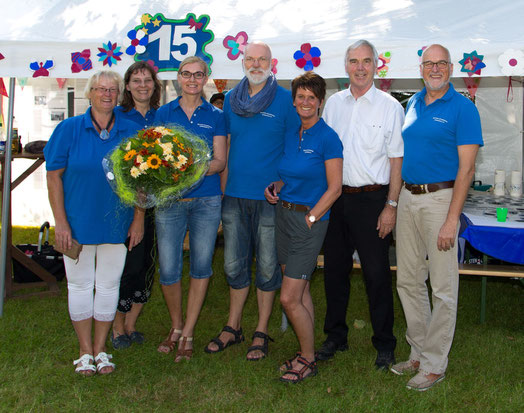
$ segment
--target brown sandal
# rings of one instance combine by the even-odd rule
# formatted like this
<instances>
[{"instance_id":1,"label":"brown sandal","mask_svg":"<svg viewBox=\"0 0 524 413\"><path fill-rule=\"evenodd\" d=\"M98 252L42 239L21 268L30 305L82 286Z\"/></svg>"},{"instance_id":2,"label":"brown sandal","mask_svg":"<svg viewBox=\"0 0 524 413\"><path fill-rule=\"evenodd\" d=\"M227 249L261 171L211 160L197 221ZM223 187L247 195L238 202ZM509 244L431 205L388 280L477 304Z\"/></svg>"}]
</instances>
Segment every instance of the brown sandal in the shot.
<instances>
[{"instance_id":1,"label":"brown sandal","mask_svg":"<svg viewBox=\"0 0 524 413\"><path fill-rule=\"evenodd\" d=\"M179 342L177 353L174 361L177 363L183 360L184 359L189 361L192 357L193 349L186 349L186 346L188 342L192 343L193 339L193 337L187 337L184 336L180 337Z\"/></svg>"},{"instance_id":2,"label":"brown sandal","mask_svg":"<svg viewBox=\"0 0 524 413\"><path fill-rule=\"evenodd\" d=\"M174 350L176 343L179 339L181 334L182 334L182 330L171 328L167 337L164 341L160 343L156 351L167 354ZM179 336L176 340L171 340L173 334L178 334ZM165 348L169 350L167 351L161 350L161 348Z\"/></svg>"}]
</instances>

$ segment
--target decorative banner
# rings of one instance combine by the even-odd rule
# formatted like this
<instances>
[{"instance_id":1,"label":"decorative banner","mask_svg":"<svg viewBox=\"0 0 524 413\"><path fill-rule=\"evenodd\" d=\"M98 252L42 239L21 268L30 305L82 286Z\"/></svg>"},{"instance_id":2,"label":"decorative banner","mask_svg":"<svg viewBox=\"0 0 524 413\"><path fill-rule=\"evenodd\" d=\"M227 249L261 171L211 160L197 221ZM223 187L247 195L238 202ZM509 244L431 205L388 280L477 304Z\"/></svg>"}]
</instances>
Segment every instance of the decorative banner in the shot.
<instances>
[{"instance_id":1,"label":"decorative banner","mask_svg":"<svg viewBox=\"0 0 524 413\"><path fill-rule=\"evenodd\" d=\"M339 91L344 90L348 88L349 88L349 82L347 78L336 78L337 82Z\"/></svg>"},{"instance_id":2,"label":"decorative banner","mask_svg":"<svg viewBox=\"0 0 524 413\"><path fill-rule=\"evenodd\" d=\"M143 30L131 30L127 33L127 37L125 40L125 45L129 47L126 48L126 54L133 56L138 53L139 54L144 53L146 49L146 45L148 44L148 38Z\"/></svg>"},{"instance_id":3,"label":"decorative banner","mask_svg":"<svg viewBox=\"0 0 524 413\"><path fill-rule=\"evenodd\" d=\"M235 36L228 35L224 38L223 42L223 46L228 49L227 56L230 60L236 60L243 52L247 44L248 40L248 36L245 31L241 31Z\"/></svg>"},{"instance_id":4,"label":"decorative banner","mask_svg":"<svg viewBox=\"0 0 524 413\"><path fill-rule=\"evenodd\" d=\"M213 81L216 87L218 92L222 93L225 89L227 85L227 79L213 79Z\"/></svg>"},{"instance_id":5,"label":"decorative banner","mask_svg":"<svg viewBox=\"0 0 524 413\"><path fill-rule=\"evenodd\" d=\"M461 72L466 72L470 77L474 74L479 75L481 74L481 70L487 66L482 62L484 55L478 55L476 50L472 51L474 52L468 53L463 53L464 58L458 62L462 65Z\"/></svg>"},{"instance_id":6,"label":"decorative banner","mask_svg":"<svg viewBox=\"0 0 524 413\"><path fill-rule=\"evenodd\" d=\"M278 59L274 58L272 58L271 61L271 70L276 76L277 72L277 69Z\"/></svg>"},{"instance_id":7,"label":"decorative banner","mask_svg":"<svg viewBox=\"0 0 524 413\"><path fill-rule=\"evenodd\" d=\"M6 97L8 97L8 94L2 77L0 77L0 95L2 95ZM0 114L1 116L1 112Z\"/></svg>"},{"instance_id":8,"label":"decorative banner","mask_svg":"<svg viewBox=\"0 0 524 413\"><path fill-rule=\"evenodd\" d=\"M391 87L391 86L393 79L380 79L379 87L381 91L388 92Z\"/></svg>"},{"instance_id":9,"label":"decorative banner","mask_svg":"<svg viewBox=\"0 0 524 413\"><path fill-rule=\"evenodd\" d=\"M27 80L29 80L25 77L21 77L23 78L17 78L17 80L19 84L23 91L24 86L27 84Z\"/></svg>"},{"instance_id":10,"label":"decorative banner","mask_svg":"<svg viewBox=\"0 0 524 413\"><path fill-rule=\"evenodd\" d=\"M121 61L120 56L124 53L120 52L120 48L115 41L115 43L111 43L109 40L107 44L103 43L103 47L97 49L101 52L96 55L99 56L99 61L102 61L104 66L107 65L110 67L114 64L116 65L117 61Z\"/></svg>"},{"instance_id":11,"label":"decorative banner","mask_svg":"<svg viewBox=\"0 0 524 413\"><path fill-rule=\"evenodd\" d=\"M300 68L302 68L306 71L311 71L314 67L318 67L321 62L320 55L321 57L321 52L319 48L315 47L311 47L311 43L305 43L301 45L300 50L298 50L294 53L293 57L296 61L296 65Z\"/></svg>"},{"instance_id":12,"label":"decorative banner","mask_svg":"<svg viewBox=\"0 0 524 413\"><path fill-rule=\"evenodd\" d=\"M417 53L419 57L419 63L422 63L422 55L424 51L427 47L428 46L422 46L421 49L419 49Z\"/></svg>"},{"instance_id":13,"label":"decorative banner","mask_svg":"<svg viewBox=\"0 0 524 413\"><path fill-rule=\"evenodd\" d=\"M90 49L85 49L81 52L75 52L71 53L71 59L72 63L71 68L72 73L78 73L82 71L87 71L92 69L92 62L90 59Z\"/></svg>"},{"instance_id":14,"label":"decorative banner","mask_svg":"<svg viewBox=\"0 0 524 413\"><path fill-rule=\"evenodd\" d=\"M4 59L3 53L2 55L0 52L0 60Z\"/></svg>"},{"instance_id":15,"label":"decorative banner","mask_svg":"<svg viewBox=\"0 0 524 413\"><path fill-rule=\"evenodd\" d=\"M520 76L524 75L524 54L521 50L507 49L503 54L498 57L498 62L501 67L501 72L506 76Z\"/></svg>"},{"instance_id":16,"label":"decorative banner","mask_svg":"<svg viewBox=\"0 0 524 413\"><path fill-rule=\"evenodd\" d=\"M64 86L67 80L66 78L56 78L56 80L60 89L62 89Z\"/></svg>"},{"instance_id":17,"label":"decorative banner","mask_svg":"<svg viewBox=\"0 0 524 413\"><path fill-rule=\"evenodd\" d=\"M214 40L214 35L212 31L205 30L210 20L209 16L203 15L197 18L194 14L190 13L182 20L167 19L160 12L153 17L149 14L143 14L141 20L141 25L134 27L136 31L141 30L145 33L148 42L143 53L138 53L134 56L135 61L147 61L151 60L158 69L159 72L170 71L178 71L179 65L186 57L193 56L197 56L201 58L210 66L213 60L211 55L205 52L205 47Z\"/></svg>"},{"instance_id":18,"label":"decorative banner","mask_svg":"<svg viewBox=\"0 0 524 413\"><path fill-rule=\"evenodd\" d=\"M473 101L474 100L476 93L477 90L480 83L480 78L473 78L467 77L469 78L463 78L465 84L471 97Z\"/></svg>"},{"instance_id":19,"label":"decorative banner","mask_svg":"<svg viewBox=\"0 0 524 413\"><path fill-rule=\"evenodd\" d=\"M49 75L49 70L47 69L51 69L54 65L54 64L53 60L48 59L45 63L36 61L30 63L30 69L34 71L32 78L41 77L48 77Z\"/></svg>"},{"instance_id":20,"label":"decorative banner","mask_svg":"<svg viewBox=\"0 0 524 413\"><path fill-rule=\"evenodd\" d=\"M387 65L391 60L391 52L387 51L385 52L380 54L378 58L378 62L376 72L377 75L382 78L386 77L389 68Z\"/></svg>"}]
</instances>

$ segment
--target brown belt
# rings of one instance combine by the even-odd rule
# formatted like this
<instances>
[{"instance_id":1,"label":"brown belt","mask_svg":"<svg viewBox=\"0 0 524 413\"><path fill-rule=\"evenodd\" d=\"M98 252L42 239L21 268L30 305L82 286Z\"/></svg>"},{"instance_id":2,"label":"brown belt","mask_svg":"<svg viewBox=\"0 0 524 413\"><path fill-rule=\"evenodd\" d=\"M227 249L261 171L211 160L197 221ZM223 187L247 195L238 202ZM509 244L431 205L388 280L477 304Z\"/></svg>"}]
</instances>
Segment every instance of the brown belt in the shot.
<instances>
[{"instance_id":1,"label":"brown belt","mask_svg":"<svg viewBox=\"0 0 524 413\"><path fill-rule=\"evenodd\" d=\"M300 212L308 212L311 208L308 206L298 204L294 204L283 200L281 204L283 208Z\"/></svg>"},{"instance_id":2,"label":"brown belt","mask_svg":"<svg viewBox=\"0 0 524 413\"><path fill-rule=\"evenodd\" d=\"M344 185L342 187L342 192L345 193L352 193L369 192L373 192L381 190L384 186L380 184L374 184L372 185L367 185L359 187L355 187Z\"/></svg>"},{"instance_id":3,"label":"brown belt","mask_svg":"<svg viewBox=\"0 0 524 413\"><path fill-rule=\"evenodd\" d=\"M423 194L428 193L435 192L441 189L453 188L455 180L451 180L453 181L448 181L435 183L425 184L414 184L404 183L405 188L413 194Z\"/></svg>"},{"instance_id":4,"label":"brown belt","mask_svg":"<svg viewBox=\"0 0 524 413\"><path fill-rule=\"evenodd\" d=\"M179 202L189 202L194 200L197 198L182 198L177 201Z\"/></svg>"}]
</instances>

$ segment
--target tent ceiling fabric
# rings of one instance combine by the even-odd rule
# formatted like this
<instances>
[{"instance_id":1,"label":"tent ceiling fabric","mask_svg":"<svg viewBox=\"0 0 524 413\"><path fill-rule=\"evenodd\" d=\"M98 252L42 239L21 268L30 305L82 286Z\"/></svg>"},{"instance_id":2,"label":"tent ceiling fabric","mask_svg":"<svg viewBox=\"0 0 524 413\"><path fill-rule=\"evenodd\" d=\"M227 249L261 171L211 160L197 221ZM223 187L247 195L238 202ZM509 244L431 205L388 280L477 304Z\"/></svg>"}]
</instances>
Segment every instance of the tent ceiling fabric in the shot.
<instances>
[{"instance_id":1,"label":"tent ceiling fabric","mask_svg":"<svg viewBox=\"0 0 524 413\"><path fill-rule=\"evenodd\" d=\"M142 14L162 13L167 19L184 19L189 12L198 16L207 15L211 18L207 29L214 33L214 39L205 49L213 58L211 77L221 79L238 79L243 76L240 60L230 60L222 43L224 37L245 31L251 40L263 40L271 46L274 58L278 59L277 78L291 79L304 72L295 65L293 54L304 43L310 43L321 50L321 64L314 70L326 78L344 78L343 57L346 47L355 40L365 38L375 44L379 53L390 51L391 57L387 78L419 78L419 57L416 52L423 46L438 42L448 47L451 52L455 77L466 77L459 63L465 53L476 51L485 58L481 76L503 76L497 58L508 49L524 50L524 32L521 28L521 20L524 13L524 0L510 2L438 0L333 0L320 2L316 0L266 0L257 4L249 0L147 0L20 0L5 2L2 6L2 24L0 28L0 52L5 58L0 61L0 76L31 77L34 73L28 66L33 61L44 62L49 58L54 59L54 67L50 71L50 77L75 78L86 78L103 66L96 55L103 42L116 42L123 47L127 32L139 25ZM80 52L86 49L91 49L92 70L71 73L71 52ZM110 68L121 73L133 62L132 57L123 53L122 60ZM171 79L176 78L176 72L162 72L160 78Z\"/></svg>"}]
</instances>

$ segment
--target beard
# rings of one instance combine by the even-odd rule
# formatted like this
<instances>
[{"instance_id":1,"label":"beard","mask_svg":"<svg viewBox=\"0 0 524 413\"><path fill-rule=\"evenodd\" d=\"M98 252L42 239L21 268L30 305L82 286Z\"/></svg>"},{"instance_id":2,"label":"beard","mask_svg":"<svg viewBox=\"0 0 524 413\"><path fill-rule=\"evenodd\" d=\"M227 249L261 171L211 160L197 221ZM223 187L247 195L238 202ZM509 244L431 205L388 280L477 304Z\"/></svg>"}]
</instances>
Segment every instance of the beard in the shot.
<instances>
[{"instance_id":1,"label":"beard","mask_svg":"<svg viewBox=\"0 0 524 413\"><path fill-rule=\"evenodd\" d=\"M250 84L255 85L259 85L263 83L268 79L271 74L271 67L266 70L265 70L261 68L254 68L246 69L244 66L244 73L248 80ZM263 73L261 74L256 74L252 73L255 71L260 71Z\"/></svg>"},{"instance_id":2,"label":"beard","mask_svg":"<svg viewBox=\"0 0 524 413\"><path fill-rule=\"evenodd\" d=\"M438 91L444 89L448 86L450 77L449 79L449 76L447 79L443 79L437 84L432 84L424 79L423 79L426 89L433 91Z\"/></svg>"}]
</instances>

